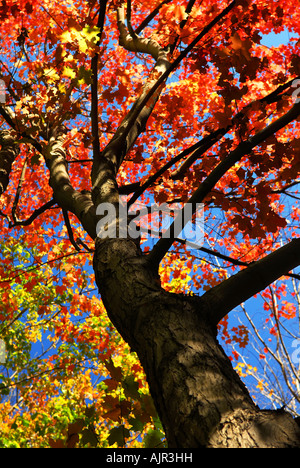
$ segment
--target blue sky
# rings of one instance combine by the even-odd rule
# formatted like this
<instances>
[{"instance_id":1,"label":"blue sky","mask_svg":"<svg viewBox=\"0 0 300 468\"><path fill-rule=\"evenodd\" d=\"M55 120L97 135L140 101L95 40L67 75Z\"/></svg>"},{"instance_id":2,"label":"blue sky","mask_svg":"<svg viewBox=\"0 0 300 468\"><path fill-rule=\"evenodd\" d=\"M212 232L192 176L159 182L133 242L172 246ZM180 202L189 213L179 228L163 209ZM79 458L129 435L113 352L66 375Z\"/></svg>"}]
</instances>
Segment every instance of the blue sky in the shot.
<instances>
[{"instance_id":1,"label":"blue sky","mask_svg":"<svg viewBox=\"0 0 300 468\"><path fill-rule=\"evenodd\" d=\"M261 42L261 44L271 47L272 46L277 47L282 44L287 45L290 41L291 37L292 37L290 32L288 31L284 31L276 35L274 32L273 32L263 36Z\"/></svg>"}]
</instances>

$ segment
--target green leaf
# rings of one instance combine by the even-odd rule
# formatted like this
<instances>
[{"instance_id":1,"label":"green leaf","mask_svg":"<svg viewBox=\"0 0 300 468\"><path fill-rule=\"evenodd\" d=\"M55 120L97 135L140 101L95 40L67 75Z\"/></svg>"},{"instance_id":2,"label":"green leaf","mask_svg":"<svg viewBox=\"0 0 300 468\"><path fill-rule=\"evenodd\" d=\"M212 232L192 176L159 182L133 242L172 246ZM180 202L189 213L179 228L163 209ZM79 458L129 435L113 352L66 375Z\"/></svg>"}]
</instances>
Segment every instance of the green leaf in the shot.
<instances>
[{"instance_id":1,"label":"green leaf","mask_svg":"<svg viewBox=\"0 0 300 468\"><path fill-rule=\"evenodd\" d=\"M89 70L84 67L85 66L80 66L79 70L78 71L78 77L77 81L79 85L84 83L88 85L91 84L92 80L92 70Z\"/></svg>"},{"instance_id":2,"label":"green leaf","mask_svg":"<svg viewBox=\"0 0 300 468\"><path fill-rule=\"evenodd\" d=\"M85 445L89 444L90 447L97 447L98 443L97 437L96 436L93 430L89 428L82 430L81 446L85 446Z\"/></svg>"},{"instance_id":3,"label":"green leaf","mask_svg":"<svg viewBox=\"0 0 300 468\"><path fill-rule=\"evenodd\" d=\"M108 438L109 445L113 445L113 444L117 443L118 447L124 447L125 443L125 439L129 437L130 436L130 432L129 431L124 425L120 425L120 426L112 428L110 431L110 434Z\"/></svg>"},{"instance_id":4,"label":"green leaf","mask_svg":"<svg viewBox=\"0 0 300 468\"><path fill-rule=\"evenodd\" d=\"M85 412L85 416L90 419L94 417L95 415L96 409L94 404L92 405L90 405L86 407Z\"/></svg>"},{"instance_id":5,"label":"green leaf","mask_svg":"<svg viewBox=\"0 0 300 468\"><path fill-rule=\"evenodd\" d=\"M129 418L128 421L129 424L131 424L131 429L134 431L138 432L142 432L144 427L144 423L138 418Z\"/></svg>"},{"instance_id":6,"label":"green leaf","mask_svg":"<svg viewBox=\"0 0 300 468\"><path fill-rule=\"evenodd\" d=\"M149 431L145 437L143 442L144 444L144 448L155 448L163 446L162 438L163 440L165 436L164 435L160 430L154 429L156 430L149 430Z\"/></svg>"},{"instance_id":7,"label":"green leaf","mask_svg":"<svg viewBox=\"0 0 300 468\"><path fill-rule=\"evenodd\" d=\"M139 388L138 384L135 380L133 375L129 375L123 379L122 384L124 391L125 394L127 398L138 399L140 398L140 393L138 392L138 388Z\"/></svg>"}]
</instances>

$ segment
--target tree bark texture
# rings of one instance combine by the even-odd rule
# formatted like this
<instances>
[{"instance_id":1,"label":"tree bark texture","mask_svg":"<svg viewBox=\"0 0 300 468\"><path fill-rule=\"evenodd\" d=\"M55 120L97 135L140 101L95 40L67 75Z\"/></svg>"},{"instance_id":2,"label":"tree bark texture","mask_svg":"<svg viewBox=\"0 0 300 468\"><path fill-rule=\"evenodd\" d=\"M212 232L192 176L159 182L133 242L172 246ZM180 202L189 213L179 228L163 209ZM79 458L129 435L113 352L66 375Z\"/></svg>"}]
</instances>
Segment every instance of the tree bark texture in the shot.
<instances>
[{"instance_id":1,"label":"tree bark texture","mask_svg":"<svg viewBox=\"0 0 300 468\"><path fill-rule=\"evenodd\" d=\"M0 143L1 147L0 154L0 197L6 189L9 182L9 178L11 170L12 165L15 159L19 153L19 145L15 143L14 139L11 135L9 131L0 131Z\"/></svg>"},{"instance_id":2,"label":"tree bark texture","mask_svg":"<svg viewBox=\"0 0 300 468\"><path fill-rule=\"evenodd\" d=\"M300 447L300 428L291 415L282 411L262 411L253 402L246 388L232 367L231 363L217 341L215 324L211 317L211 311L206 302L197 296L188 296L169 293L161 288L158 275L151 267L135 242L129 239L97 239L94 263L97 284L105 306L110 318L123 337L138 355L146 373L153 399L165 430L169 448L228 448L232 447L261 448Z\"/></svg>"}]
</instances>

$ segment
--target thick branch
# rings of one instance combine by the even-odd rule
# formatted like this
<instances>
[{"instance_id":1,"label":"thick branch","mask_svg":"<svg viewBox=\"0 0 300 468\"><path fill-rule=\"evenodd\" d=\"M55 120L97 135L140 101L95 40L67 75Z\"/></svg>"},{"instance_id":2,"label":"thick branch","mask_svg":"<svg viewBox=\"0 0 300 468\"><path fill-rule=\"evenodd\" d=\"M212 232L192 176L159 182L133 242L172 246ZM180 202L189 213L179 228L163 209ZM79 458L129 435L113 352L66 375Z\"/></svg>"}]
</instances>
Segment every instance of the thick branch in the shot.
<instances>
[{"instance_id":1,"label":"thick branch","mask_svg":"<svg viewBox=\"0 0 300 468\"><path fill-rule=\"evenodd\" d=\"M9 182L9 178L12 164L19 153L19 144L15 142L15 139L11 135L10 131L0 131L0 143L1 147L0 154L0 197L6 189Z\"/></svg>"},{"instance_id":2,"label":"thick branch","mask_svg":"<svg viewBox=\"0 0 300 468\"><path fill-rule=\"evenodd\" d=\"M211 289L201 297L211 312L211 320L216 324L230 312L234 308L268 286L277 279L286 274L293 269L300 265L300 237L258 261L252 264L245 269Z\"/></svg>"},{"instance_id":3,"label":"thick branch","mask_svg":"<svg viewBox=\"0 0 300 468\"><path fill-rule=\"evenodd\" d=\"M143 130L161 92L161 88L171 72L175 70L181 62L204 36L211 31L214 26L225 17L236 6L236 0L233 0L230 4L205 27L201 32L179 55L171 65L167 58L167 52L158 45L155 41L134 36L134 38L126 31L124 13L123 7L118 9L118 24L120 35L120 43L127 49L136 52L148 53L157 60L154 69L155 75L159 74L159 78L154 80L151 75L141 95L136 101L128 114L123 120L120 125L112 140L102 152L102 158L108 161L115 174L122 162L124 157L127 153ZM101 202L101 182L105 173L105 169L102 164L94 162L92 171L93 193L93 199L95 204ZM111 188L115 181L113 177L109 182Z\"/></svg>"},{"instance_id":4,"label":"thick branch","mask_svg":"<svg viewBox=\"0 0 300 468\"><path fill-rule=\"evenodd\" d=\"M118 8L118 26L120 34L120 44L129 51L147 53L151 55L156 61L153 71L150 75L146 84L141 94L137 99L129 112L122 121L113 138L102 152L99 161L95 160L92 169L93 199L96 206L102 200L108 201L108 195L115 199L117 194L116 175L118 170L124 158L128 151L133 145L140 134L144 131L147 121L153 110L162 89L157 89L155 94L152 98L151 102L147 98L148 92L153 83L157 83L157 75L160 76L169 68L169 62L167 58L167 52L160 47L158 43L150 39L139 38L135 34L133 38L127 31L125 26L124 7Z\"/></svg>"},{"instance_id":5,"label":"thick branch","mask_svg":"<svg viewBox=\"0 0 300 468\"><path fill-rule=\"evenodd\" d=\"M65 132L61 129L55 129L51 136L45 157L47 166L50 172L49 184L53 190L54 199L62 209L69 211L76 215L83 227L94 240L96 236L96 219L94 206L89 193L76 191L72 186L67 169L67 165L65 157L65 150L63 146Z\"/></svg>"},{"instance_id":6,"label":"thick branch","mask_svg":"<svg viewBox=\"0 0 300 468\"><path fill-rule=\"evenodd\" d=\"M154 84L145 95L142 100L141 97L134 107L134 112L132 113L131 120L134 121L135 119L150 99L158 92L160 88L172 72L179 66L182 61L200 41L202 39L211 31L216 24L224 19L227 15L236 5L236 0L234 0L204 28L201 32L179 55L167 68L161 75ZM126 134L128 134L128 130Z\"/></svg>"},{"instance_id":7,"label":"thick branch","mask_svg":"<svg viewBox=\"0 0 300 468\"><path fill-rule=\"evenodd\" d=\"M230 153L227 158L220 162L216 168L211 173L201 184L188 201L188 203L192 204L192 211L195 212L197 208L197 204L201 203L219 181L225 174L232 167L246 155L250 153L252 149L283 128L298 117L300 114L300 103L296 103L288 112L252 137L238 145L237 148ZM160 262L172 245L179 233L175 231L175 226L179 226L180 224L176 218L170 228L170 236L160 239L154 247L148 257L150 262L155 266L158 266ZM183 219L181 211L178 215L179 219Z\"/></svg>"},{"instance_id":8,"label":"thick branch","mask_svg":"<svg viewBox=\"0 0 300 468\"><path fill-rule=\"evenodd\" d=\"M149 54L157 61L161 53L165 56L165 53L161 46L155 41L151 39L145 38L140 37L134 34L127 33L127 29L125 25L124 5L118 9L118 27L120 35L119 40L120 45L129 51L138 52Z\"/></svg>"}]
</instances>

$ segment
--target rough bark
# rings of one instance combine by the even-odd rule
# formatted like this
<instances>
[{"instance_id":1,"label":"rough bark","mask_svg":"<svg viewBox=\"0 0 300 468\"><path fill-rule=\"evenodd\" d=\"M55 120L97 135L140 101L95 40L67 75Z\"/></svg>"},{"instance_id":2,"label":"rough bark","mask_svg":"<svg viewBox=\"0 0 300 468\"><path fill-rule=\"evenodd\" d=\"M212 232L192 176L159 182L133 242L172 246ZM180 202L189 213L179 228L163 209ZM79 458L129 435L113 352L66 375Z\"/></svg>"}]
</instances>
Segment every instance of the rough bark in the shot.
<instances>
[{"instance_id":1,"label":"rough bark","mask_svg":"<svg viewBox=\"0 0 300 468\"><path fill-rule=\"evenodd\" d=\"M82 192L74 189L71 183L67 168L67 164L65 154L65 149L63 145L65 134L65 129L61 127L62 128L54 128L47 147L43 153L50 175L49 180L49 184L53 190L53 195L55 200L63 210L68 211L76 215L86 232L94 239L96 236L96 221L94 205L91 199L91 194L84 191Z\"/></svg>"},{"instance_id":2,"label":"rough bark","mask_svg":"<svg viewBox=\"0 0 300 468\"><path fill-rule=\"evenodd\" d=\"M0 131L0 143L1 147L0 154L0 197L6 189L9 182L9 178L11 170L12 165L15 159L19 153L19 145L15 141L15 140L11 135L10 131Z\"/></svg>"},{"instance_id":3,"label":"rough bark","mask_svg":"<svg viewBox=\"0 0 300 468\"><path fill-rule=\"evenodd\" d=\"M170 448L227 447L300 447L300 430L297 424L289 414L279 411L261 411L253 402L247 390L232 367L231 363L217 341L215 324L210 319L210 311L205 301L196 296L187 296L168 293L161 288L158 275L151 267L135 242L129 239L97 239L94 263L97 285L110 318L124 338L138 355L145 370L153 399L164 427Z\"/></svg>"}]
</instances>

